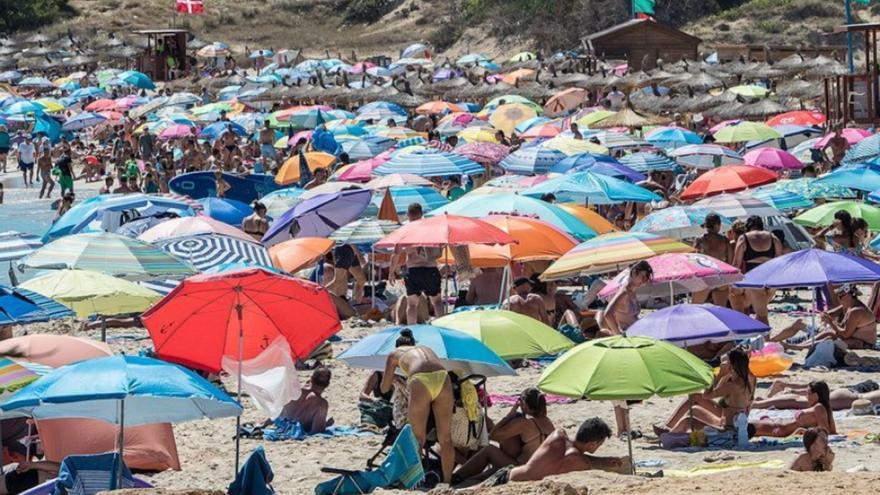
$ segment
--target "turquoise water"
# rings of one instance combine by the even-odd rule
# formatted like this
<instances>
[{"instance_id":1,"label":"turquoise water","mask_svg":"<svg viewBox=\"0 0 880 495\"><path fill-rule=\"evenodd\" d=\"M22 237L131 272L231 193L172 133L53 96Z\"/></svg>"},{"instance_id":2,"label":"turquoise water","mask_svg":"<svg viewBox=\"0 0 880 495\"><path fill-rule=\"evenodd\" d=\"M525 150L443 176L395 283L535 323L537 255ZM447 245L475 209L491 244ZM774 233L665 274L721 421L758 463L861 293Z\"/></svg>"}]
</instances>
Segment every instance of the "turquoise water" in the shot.
<instances>
[{"instance_id":1,"label":"turquoise water","mask_svg":"<svg viewBox=\"0 0 880 495\"><path fill-rule=\"evenodd\" d=\"M23 189L21 178L8 175L1 180L4 186L4 201L0 208L0 232L13 231L31 233L41 236L49 229L55 214L51 207L51 203L59 198L57 186L53 192L53 199L37 199L40 183L36 183L37 188ZM9 284L8 269L8 264L4 262L0 268L0 283ZM23 273L17 270L16 275L21 282L35 275L35 270L28 270ZM77 196L78 201L94 195L95 191L78 191Z\"/></svg>"}]
</instances>

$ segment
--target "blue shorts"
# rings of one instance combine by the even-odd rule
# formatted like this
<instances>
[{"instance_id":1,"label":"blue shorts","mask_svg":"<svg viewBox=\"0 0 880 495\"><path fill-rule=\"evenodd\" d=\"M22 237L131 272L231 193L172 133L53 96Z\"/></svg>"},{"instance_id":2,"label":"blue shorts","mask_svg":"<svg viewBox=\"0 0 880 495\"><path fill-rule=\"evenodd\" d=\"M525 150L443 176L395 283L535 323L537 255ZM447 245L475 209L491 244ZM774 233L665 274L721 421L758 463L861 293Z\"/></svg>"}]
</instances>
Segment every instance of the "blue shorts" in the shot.
<instances>
[{"instance_id":1,"label":"blue shorts","mask_svg":"<svg viewBox=\"0 0 880 495\"><path fill-rule=\"evenodd\" d=\"M32 171L34 167L34 163L26 163L19 160L19 169L23 171Z\"/></svg>"},{"instance_id":2,"label":"blue shorts","mask_svg":"<svg viewBox=\"0 0 880 495\"><path fill-rule=\"evenodd\" d=\"M275 149L273 145L269 144L260 144L260 152L262 157L267 157L276 158L277 154Z\"/></svg>"}]
</instances>

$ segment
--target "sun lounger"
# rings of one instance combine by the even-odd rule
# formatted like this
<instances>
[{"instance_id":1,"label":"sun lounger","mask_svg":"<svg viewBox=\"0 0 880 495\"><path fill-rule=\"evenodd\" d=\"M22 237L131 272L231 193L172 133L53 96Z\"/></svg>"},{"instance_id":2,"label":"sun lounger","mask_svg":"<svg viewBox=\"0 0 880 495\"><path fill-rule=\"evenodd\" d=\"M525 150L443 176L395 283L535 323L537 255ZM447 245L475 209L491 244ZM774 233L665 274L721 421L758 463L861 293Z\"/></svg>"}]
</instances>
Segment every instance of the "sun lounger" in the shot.
<instances>
[{"instance_id":1,"label":"sun lounger","mask_svg":"<svg viewBox=\"0 0 880 495\"><path fill-rule=\"evenodd\" d=\"M118 463L122 461L117 453L102 453L104 454L67 456L62 463L55 484L54 495L93 495L103 491L135 487L133 476L128 467L123 462L121 484L117 485L117 471L119 467Z\"/></svg>"}]
</instances>

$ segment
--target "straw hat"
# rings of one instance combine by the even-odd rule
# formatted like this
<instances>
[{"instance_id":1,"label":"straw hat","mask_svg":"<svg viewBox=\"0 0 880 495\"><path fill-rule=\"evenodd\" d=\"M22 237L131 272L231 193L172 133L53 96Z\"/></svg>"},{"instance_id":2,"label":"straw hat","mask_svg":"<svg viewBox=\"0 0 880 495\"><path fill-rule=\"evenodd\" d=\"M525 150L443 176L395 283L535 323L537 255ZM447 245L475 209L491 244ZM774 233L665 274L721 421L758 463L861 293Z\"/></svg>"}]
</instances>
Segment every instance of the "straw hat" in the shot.
<instances>
[{"instance_id":1,"label":"straw hat","mask_svg":"<svg viewBox=\"0 0 880 495\"><path fill-rule=\"evenodd\" d=\"M872 403L868 400L862 399L858 399L853 402L851 406L851 414L857 416L868 415L872 415L873 413Z\"/></svg>"}]
</instances>

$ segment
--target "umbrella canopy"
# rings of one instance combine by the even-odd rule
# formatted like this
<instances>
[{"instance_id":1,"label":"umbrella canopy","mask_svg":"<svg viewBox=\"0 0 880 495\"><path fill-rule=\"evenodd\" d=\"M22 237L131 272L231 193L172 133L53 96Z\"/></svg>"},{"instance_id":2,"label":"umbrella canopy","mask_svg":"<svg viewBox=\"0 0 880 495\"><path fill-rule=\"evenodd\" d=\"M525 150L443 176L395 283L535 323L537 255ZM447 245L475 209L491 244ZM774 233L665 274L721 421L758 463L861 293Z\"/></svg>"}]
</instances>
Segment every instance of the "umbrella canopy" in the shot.
<instances>
[{"instance_id":1,"label":"umbrella canopy","mask_svg":"<svg viewBox=\"0 0 880 495\"><path fill-rule=\"evenodd\" d=\"M31 234L12 231L8 231L0 233L0 261L12 261L20 259L30 254L35 250L41 247L43 244L38 236Z\"/></svg>"},{"instance_id":2,"label":"umbrella canopy","mask_svg":"<svg viewBox=\"0 0 880 495\"><path fill-rule=\"evenodd\" d=\"M557 259L574 247L578 243L575 239L550 224L534 218L503 215L483 217L484 221L511 235L517 242L512 244L488 246L484 245L473 245L468 248L471 265L481 268L490 267L507 267L513 262L522 262Z\"/></svg>"},{"instance_id":3,"label":"umbrella canopy","mask_svg":"<svg viewBox=\"0 0 880 495\"><path fill-rule=\"evenodd\" d=\"M565 154L557 150L540 147L529 147L522 148L507 156L500 162L500 166L510 173L529 175L542 174L547 173L554 165L566 158Z\"/></svg>"},{"instance_id":4,"label":"umbrella canopy","mask_svg":"<svg viewBox=\"0 0 880 495\"><path fill-rule=\"evenodd\" d=\"M737 165L729 165L710 170L699 177L689 186L683 192L680 197L684 200L696 199L726 192L734 192L774 182L778 179L778 175L771 171L756 167Z\"/></svg>"},{"instance_id":5,"label":"umbrella canopy","mask_svg":"<svg viewBox=\"0 0 880 495\"><path fill-rule=\"evenodd\" d=\"M335 193L323 194L301 202L272 223L270 228L263 237L264 245L270 246L291 238L304 237L325 237L344 225L359 217L366 210L371 198L371 190L348 190Z\"/></svg>"},{"instance_id":6,"label":"umbrella canopy","mask_svg":"<svg viewBox=\"0 0 880 495\"><path fill-rule=\"evenodd\" d=\"M250 268L209 275L200 275L186 279L164 298L143 315L142 320L150 334L158 356L169 361L213 372L220 372L223 355L240 361L257 357L269 343L281 335L290 346L291 355L296 358L304 358L321 343L341 328L338 315L328 292L318 285L296 278L275 274L260 268Z\"/></svg>"},{"instance_id":7,"label":"umbrella canopy","mask_svg":"<svg viewBox=\"0 0 880 495\"><path fill-rule=\"evenodd\" d=\"M847 141L849 145L855 145L873 135L869 130L857 128L845 128L839 131L839 135ZM837 134L837 132L829 132L813 145L813 148L822 150Z\"/></svg>"},{"instance_id":8,"label":"umbrella canopy","mask_svg":"<svg viewBox=\"0 0 880 495\"><path fill-rule=\"evenodd\" d=\"M371 218L362 219L356 220L342 227L330 235L330 239L341 245L344 244L371 244L378 241L400 227L398 223L386 220Z\"/></svg>"},{"instance_id":9,"label":"umbrella canopy","mask_svg":"<svg viewBox=\"0 0 880 495\"><path fill-rule=\"evenodd\" d=\"M610 156L588 153L583 153L569 156L558 162L549 169L549 173L571 173L587 171L633 182L637 182L645 180L646 176L631 168L622 164Z\"/></svg>"},{"instance_id":10,"label":"umbrella canopy","mask_svg":"<svg viewBox=\"0 0 880 495\"><path fill-rule=\"evenodd\" d=\"M413 325L405 327L411 330L417 344L429 347L435 352L447 369L468 374L477 374L489 377L517 374L504 360L479 340L463 332L431 325ZM384 371L387 357L396 347L395 343L402 327L391 327L370 335L355 344L339 355L337 359L345 362L350 366Z\"/></svg>"},{"instance_id":11,"label":"umbrella canopy","mask_svg":"<svg viewBox=\"0 0 880 495\"><path fill-rule=\"evenodd\" d=\"M584 224L593 230L598 234L603 234L619 230L605 218L595 211L583 205L572 203L556 203L555 206L571 214Z\"/></svg>"},{"instance_id":12,"label":"umbrella canopy","mask_svg":"<svg viewBox=\"0 0 880 495\"><path fill-rule=\"evenodd\" d=\"M586 153L607 154L609 150L604 145L596 144L589 140L579 139L563 134L561 134L540 144L540 147L559 151L568 156L577 154ZM623 146L631 146L631 141L627 144Z\"/></svg>"},{"instance_id":13,"label":"umbrella canopy","mask_svg":"<svg viewBox=\"0 0 880 495\"><path fill-rule=\"evenodd\" d=\"M581 344L565 353L544 370L538 385L542 391L570 397L597 400L645 400L655 395L666 397L694 392L708 388L714 380L712 369L700 359L686 351L668 343L645 337L614 336L598 339Z\"/></svg>"},{"instance_id":14,"label":"umbrella canopy","mask_svg":"<svg viewBox=\"0 0 880 495\"><path fill-rule=\"evenodd\" d=\"M216 234L251 242L254 238L239 229L227 224L204 215L197 216L172 219L161 223L149 229L138 237L142 241L156 243L206 234Z\"/></svg>"},{"instance_id":15,"label":"umbrella canopy","mask_svg":"<svg viewBox=\"0 0 880 495\"><path fill-rule=\"evenodd\" d=\"M639 298L664 298L674 294L685 294L727 285L742 280L743 276L738 269L724 262L702 254L694 253L669 253L652 257L645 260L652 266L653 274L651 282L637 291ZM629 275L629 269L623 271L612 280L599 292L599 296L607 299L611 297L627 283Z\"/></svg>"},{"instance_id":16,"label":"umbrella canopy","mask_svg":"<svg viewBox=\"0 0 880 495\"><path fill-rule=\"evenodd\" d=\"M586 101L587 97L587 90L580 88L568 88L553 95L546 103L543 108L546 116L553 117L564 114L577 107Z\"/></svg>"},{"instance_id":17,"label":"umbrella canopy","mask_svg":"<svg viewBox=\"0 0 880 495\"><path fill-rule=\"evenodd\" d=\"M495 108L490 117L489 120L493 127L504 132L508 136L514 135L517 124L536 117L537 113L534 107L521 103L506 103Z\"/></svg>"},{"instance_id":18,"label":"umbrella canopy","mask_svg":"<svg viewBox=\"0 0 880 495\"><path fill-rule=\"evenodd\" d=\"M856 196L855 192L848 188L834 184L824 183L815 178L804 177L797 179L792 179L780 181L771 186L767 186L767 189L788 191L799 195L805 198L810 199L855 198Z\"/></svg>"},{"instance_id":19,"label":"umbrella canopy","mask_svg":"<svg viewBox=\"0 0 880 495\"><path fill-rule=\"evenodd\" d=\"M78 131L95 126L107 120L107 118L100 114L89 112L82 112L66 120L62 126L62 131Z\"/></svg>"},{"instance_id":20,"label":"umbrella canopy","mask_svg":"<svg viewBox=\"0 0 880 495\"><path fill-rule=\"evenodd\" d=\"M506 194L476 195L469 193L444 207L429 213L429 216L444 214L464 215L476 218L499 214L530 216L549 223L577 239L584 240L594 237L596 232L579 220L572 214L555 205L533 198L516 194Z\"/></svg>"},{"instance_id":21,"label":"umbrella canopy","mask_svg":"<svg viewBox=\"0 0 880 495\"><path fill-rule=\"evenodd\" d=\"M366 188L374 190L384 189L399 186L433 186L434 184L429 180L413 174L391 174L370 180L365 186Z\"/></svg>"},{"instance_id":22,"label":"umbrella canopy","mask_svg":"<svg viewBox=\"0 0 880 495\"><path fill-rule=\"evenodd\" d=\"M574 343L559 332L543 323L524 315L504 310L482 310L480 311L466 311L448 315L433 321L433 325L460 331L472 336L482 342L504 360L535 358L558 354L573 347Z\"/></svg>"},{"instance_id":23,"label":"umbrella canopy","mask_svg":"<svg viewBox=\"0 0 880 495\"><path fill-rule=\"evenodd\" d=\"M0 325L11 325L47 321L58 318L73 316L73 312L66 307L52 300L32 291L20 288L14 288L0 285Z\"/></svg>"},{"instance_id":24,"label":"umbrella canopy","mask_svg":"<svg viewBox=\"0 0 880 495\"><path fill-rule=\"evenodd\" d=\"M456 175L480 175L485 173L485 167L461 155L444 152L434 149L423 149L425 150L405 151L394 154L391 159L378 166L373 172L378 175L398 174L411 174L423 177L432 177Z\"/></svg>"},{"instance_id":25,"label":"umbrella canopy","mask_svg":"<svg viewBox=\"0 0 880 495\"><path fill-rule=\"evenodd\" d=\"M678 164L665 155L657 153L638 152L620 158L620 162L631 169L644 174L656 171L672 171L680 168Z\"/></svg>"},{"instance_id":26,"label":"umbrella canopy","mask_svg":"<svg viewBox=\"0 0 880 495\"><path fill-rule=\"evenodd\" d=\"M236 237L232 237L219 234L203 234L185 237L180 237L158 242L160 248L171 255L190 264L198 271L204 272L219 266L234 263L240 263L254 265L271 266L271 260L268 252L265 247L254 241L246 241Z\"/></svg>"},{"instance_id":27,"label":"umbrella canopy","mask_svg":"<svg viewBox=\"0 0 880 495\"><path fill-rule=\"evenodd\" d=\"M268 251L271 257L272 265L289 273L295 273L303 269L313 265L331 250L335 244L333 240L329 239L309 237L303 237L304 238L291 239L272 246Z\"/></svg>"},{"instance_id":28,"label":"umbrella canopy","mask_svg":"<svg viewBox=\"0 0 880 495\"><path fill-rule=\"evenodd\" d=\"M616 204L628 201L643 203L662 200L660 196L646 189L623 180L600 174L585 171L566 175L548 180L525 190L523 194L539 198L545 194L552 194L561 201L595 204Z\"/></svg>"},{"instance_id":29,"label":"umbrella canopy","mask_svg":"<svg viewBox=\"0 0 880 495\"><path fill-rule=\"evenodd\" d=\"M858 201L838 201L823 204L806 211L793 219L795 223L808 227L826 227L831 225L834 220L834 214L838 211L848 211L852 217L864 219L868 223L870 230L880 230L880 208Z\"/></svg>"},{"instance_id":30,"label":"umbrella canopy","mask_svg":"<svg viewBox=\"0 0 880 495\"><path fill-rule=\"evenodd\" d=\"M121 424L123 420L127 426L146 424L176 422L199 419L236 416L242 412L241 406L219 389L194 373L181 367L151 358L136 356L109 356L80 362L60 368L42 377L12 396L0 406L3 411L23 412L37 419L83 417L99 419L112 423ZM124 403L124 412L120 410L119 401Z\"/></svg>"},{"instance_id":31,"label":"umbrella canopy","mask_svg":"<svg viewBox=\"0 0 880 495\"><path fill-rule=\"evenodd\" d=\"M208 197L197 200L202 207L202 213L214 219L236 227L240 226L245 218L253 213L253 209L245 203L231 199Z\"/></svg>"},{"instance_id":32,"label":"umbrella canopy","mask_svg":"<svg viewBox=\"0 0 880 495\"><path fill-rule=\"evenodd\" d=\"M752 150L744 156L744 161L746 165L754 166L772 170L776 170L799 169L804 167L803 163L794 156L787 152L776 148L765 147Z\"/></svg>"},{"instance_id":33,"label":"umbrella canopy","mask_svg":"<svg viewBox=\"0 0 880 495\"><path fill-rule=\"evenodd\" d=\"M452 152L458 154L478 163L485 165L493 165L498 163L508 156L510 152L507 146L495 143L485 142L475 142L466 144L456 147Z\"/></svg>"},{"instance_id":34,"label":"umbrella canopy","mask_svg":"<svg viewBox=\"0 0 880 495\"><path fill-rule=\"evenodd\" d=\"M469 245L473 244L504 245L516 243L514 238L502 230L484 221L473 218L462 216L444 214L428 218L424 218L407 224L396 230L375 244L376 249L415 246L432 246L436 247Z\"/></svg>"},{"instance_id":35,"label":"umbrella canopy","mask_svg":"<svg viewBox=\"0 0 880 495\"><path fill-rule=\"evenodd\" d=\"M132 70L128 70L117 75L115 78L137 88L142 89L148 89L150 90L155 89L155 85L151 79L144 73Z\"/></svg>"},{"instance_id":36,"label":"umbrella canopy","mask_svg":"<svg viewBox=\"0 0 880 495\"><path fill-rule=\"evenodd\" d=\"M676 206L653 211L634 225L630 230L634 232L647 232L680 240L698 237L705 232L703 225L706 217L711 211L700 208ZM722 230L725 231L729 229L731 222L727 217L722 217Z\"/></svg>"},{"instance_id":37,"label":"umbrella canopy","mask_svg":"<svg viewBox=\"0 0 880 495\"><path fill-rule=\"evenodd\" d=\"M280 185L289 185L297 183L301 180L300 162L302 158L297 154L286 160L275 176L275 182ZM320 168L329 169L336 161L336 157L330 153L318 152L303 153L308 169L312 172Z\"/></svg>"},{"instance_id":38,"label":"umbrella canopy","mask_svg":"<svg viewBox=\"0 0 880 495\"><path fill-rule=\"evenodd\" d=\"M635 232L617 232L601 235L578 245L555 262L543 273L542 279L549 280L558 279L583 274L601 273L618 270L636 261L667 253L685 253L695 251L692 247L665 237L647 233Z\"/></svg>"},{"instance_id":39,"label":"umbrella canopy","mask_svg":"<svg viewBox=\"0 0 880 495\"><path fill-rule=\"evenodd\" d=\"M875 164L872 160L867 166L862 166L839 168L815 181L819 184L828 184L868 192L880 189L880 163Z\"/></svg>"},{"instance_id":40,"label":"umbrella canopy","mask_svg":"<svg viewBox=\"0 0 880 495\"><path fill-rule=\"evenodd\" d=\"M132 282L100 273L86 270L59 270L36 277L21 284L19 288L31 291L58 302L71 309L80 317L88 317L94 315L108 316L142 312L161 298L160 294Z\"/></svg>"},{"instance_id":41,"label":"umbrella canopy","mask_svg":"<svg viewBox=\"0 0 880 495\"><path fill-rule=\"evenodd\" d=\"M734 125L726 126L714 134L714 138L717 143L738 143L752 141L761 141L781 138L781 134L775 129L765 124L745 121Z\"/></svg>"},{"instance_id":42,"label":"umbrella canopy","mask_svg":"<svg viewBox=\"0 0 880 495\"><path fill-rule=\"evenodd\" d=\"M736 287L767 288L816 287L828 284L837 284L863 282L874 282L880 280L880 265L865 259L845 254L831 252L814 248L797 251L771 260L748 272L742 281L737 283Z\"/></svg>"},{"instance_id":43,"label":"umbrella canopy","mask_svg":"<svg viewBox=\"0 0 880 495\"><path fill-rule=\"evenodd\" d=\"M784 113L777 115L766 121L766 124L770 126L785 125L816 126L823 126L827 119L823 113L817 111L803 110L798 110Z\"/></svg>"},{"instance_id":44,"label":"umbrella canopy","mask_svg":"<svg viewBox=\"0 0 880 495\"><path fill-rule=\"evenodd\" d=\"M692 131L675 126L663 127L654 129L648 132L645 137L646 141L651 144L663 148L676 148L687 145L695 145L702 144L703 140L699 135Z\"/></svg>"},{"instance_id":45,"label":"umbrella canopy","mask_svg":"<svg viewBox=\"0 0 880 495\"><path fill-rule=\"evenodd\" d=\"M737 164L741 164L745 161L741 155L733 150L723 146L711 144L704 144L700 145L686 145L671 151L669 155L675 159L678 163L700 169L710 169L725 165Z\"/></svg>"},{"instance_id":46,"label":"umbrella canopy","mask_svg":"<svg viewBox=\"0 0 880 495\"><path fill-rule=\"evenodd\" d=\"M90 270L130 278L147 278L159 276L170 277L182 277L195 273L190 266L149 243L116 234L106 233L87 233L67 236L47 244L22 260L19 265L37 269L69 269Z\"/></svg>"},{"instance_id":47,"label":"umbrella canopy","mask_svg":"<svg viewBox=\"0 0 880 495\"><path fill-rule=\"evenodd\" d=\"M377 207L380 207L385 195L390 193L392 201L398 214L404 214L410 205L416 203L422 206L423 212L429 212L447 205L450 201L444 196L431 187L396 186L390 188L384 193L380 192L373 195L371 203Z\"/></svg>"},{"instance_id":48,"label":"umbrella canopy","mask_svg":"<svg viewBox=\"0 0 880 495\"><path fill-rule=\"evenodd\" d=\"M710 304L679 304L656 311L637 321L626 331L629 337L641 336L671 342L682 347L697 345L708 342L725 342L749 338L771 332L769 326L740 312Z\"/></svg>"},{"instance_id":49,"label":"umbrella canopy","mask_svg":"<svg viewBox=\"0 0 880 495\"><path fill-rule=\"evenodd\" d=\"M0 355L18 358L40 365L56 368L88 359L94 359L113 355L113 351L107 344L90 339L63 335L39 334L33 334L4 340L0 344Z\"/></svg>"},{"instance_id":50,"label":"umbrella canopy","mask_svg":"<svg viewBox=\"0 0 880 495\"><path fill-rule=\"evenodd\" d=\"M742 219L753 215L761 217L776 216L781 214L780 211L763 201L744 193L739 195L727 194L722 194L708 198L703 199L693 204L692 207L713 212L723 217L734 219Z\"/></svg>"},{"instance_id":51,"label":"umbrella canopy","mask_svg":"<svg viewBox=\"0 0 880 495\"><path fill-rule=\"evenodd\" d=\"M813 207L814 202L797 194L781 190L763 190L759 189L738 193L742 196L747 196L763 202L781 212L788 212Z\"/></svg>"}]
</instances>

